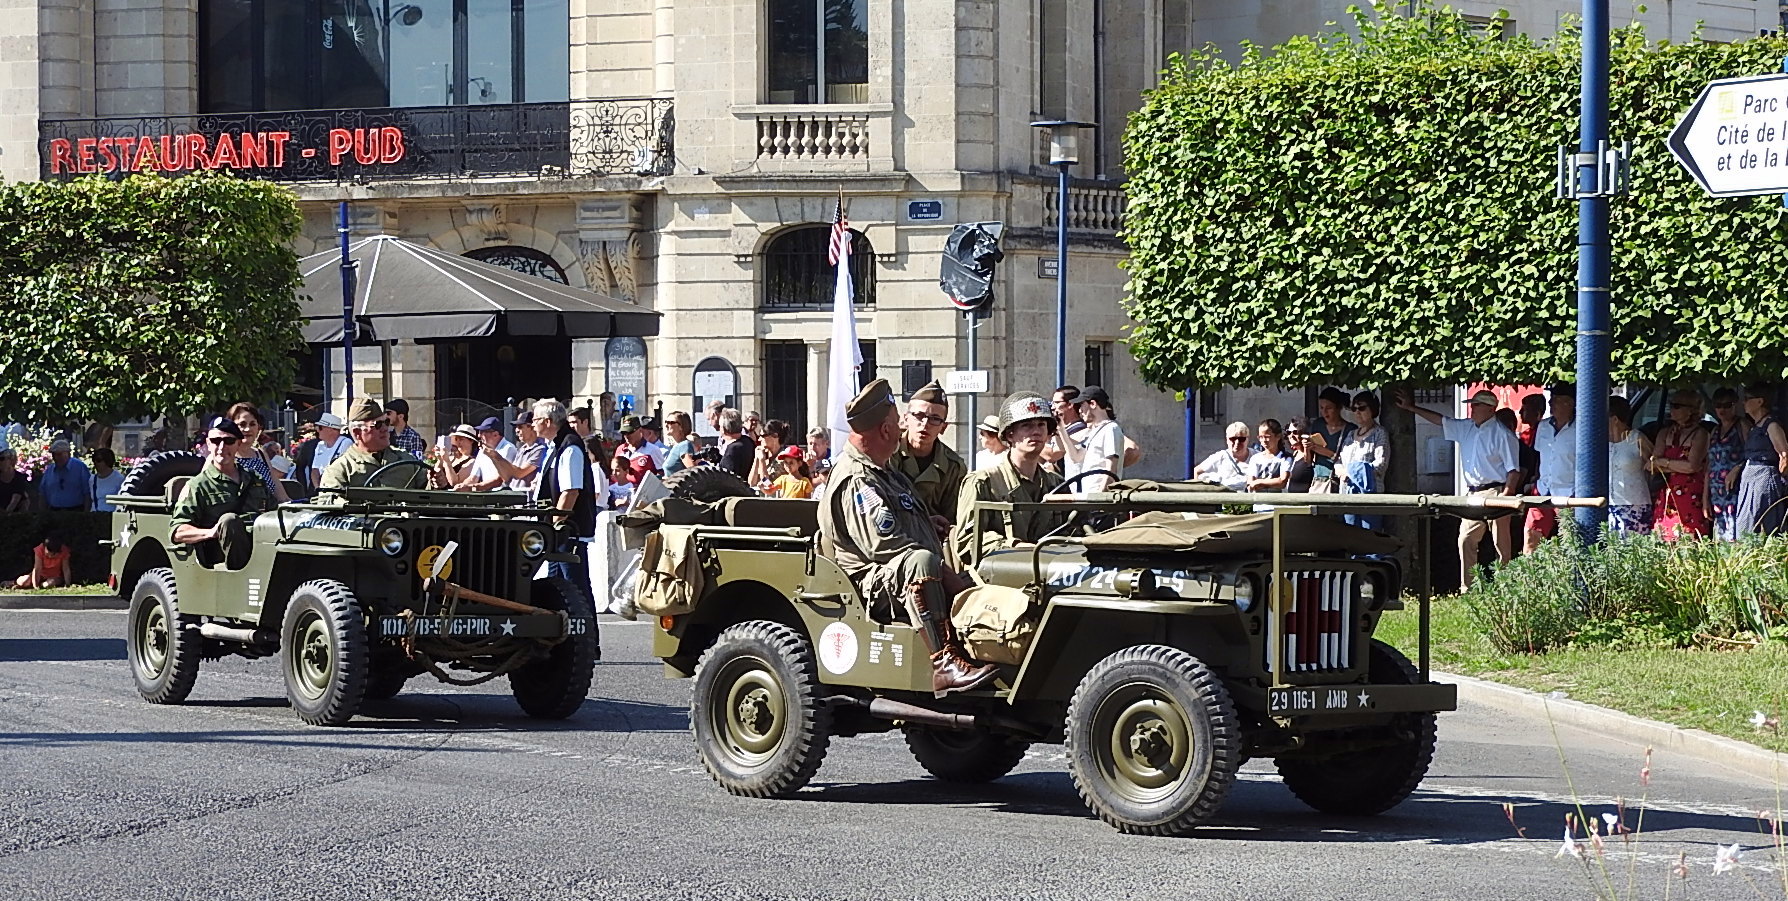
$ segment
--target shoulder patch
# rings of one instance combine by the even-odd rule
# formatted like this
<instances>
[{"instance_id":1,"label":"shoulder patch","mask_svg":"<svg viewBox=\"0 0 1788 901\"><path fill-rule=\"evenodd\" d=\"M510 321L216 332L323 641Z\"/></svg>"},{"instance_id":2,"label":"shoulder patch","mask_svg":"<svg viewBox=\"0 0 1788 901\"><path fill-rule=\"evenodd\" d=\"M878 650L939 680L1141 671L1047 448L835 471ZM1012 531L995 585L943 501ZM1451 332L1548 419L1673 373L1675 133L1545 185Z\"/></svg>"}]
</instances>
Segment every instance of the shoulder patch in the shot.
<instances>
[{"instance_id":1,"label":"shoulder patch","mask_svg":"<svg viewBox=\"0 0 1788 901\"><path fill-rule=\"evenodd\" d=\"M879 534L886 535L892 534L895 522L894 513L886 504L873 486L866 483L858 486L855 495L855 504L866 520L874 526Z\"/></svg>"}]
</instances>

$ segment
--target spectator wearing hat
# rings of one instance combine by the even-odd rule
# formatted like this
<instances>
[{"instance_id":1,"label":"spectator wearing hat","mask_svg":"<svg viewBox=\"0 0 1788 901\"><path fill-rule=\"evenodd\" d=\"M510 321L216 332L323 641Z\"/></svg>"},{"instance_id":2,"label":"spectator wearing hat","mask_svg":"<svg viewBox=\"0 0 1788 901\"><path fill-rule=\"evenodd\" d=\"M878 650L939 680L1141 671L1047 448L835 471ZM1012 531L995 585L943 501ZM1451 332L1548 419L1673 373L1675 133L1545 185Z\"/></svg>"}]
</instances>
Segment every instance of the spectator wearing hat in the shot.
<instances>
[{"instance_id":1,"label":"spectator wearing hat","mask_svg":"<svg viewBox=\"0 0 1788 901\"><path fill-rule=\"evenodd\" d=\"M939 383L933 381L923 386L908 399L903 420L902 439L888 465L890 469L907 477L913 483L916 495L923 500L941 536L947 535L956 517L958 496L969 470L962 458L941 439L942 430L948 425L948 397Z\"/></svg>"},{"instance_id":2,"label":"spectator wearing hat","mask_svg":"<svg viewBox=\"0 0 1788 901\"><path fill-rule=\"evenodd\" d=\"M415 463L416 457L390 446L391 434L388 421L381 406L369 398L361 398L350 409L351 441L347 448L333 458L321 476L319 489L335 489L365 486L373 474L395 463L406 462ZM394 468L381 476L376 488L424 488L428 482L421 465L408 465Z\"/></svg>"},{"instance_id":3,"label":"spectator wearing hat","mask_svg":"<svg viewBox=\"0 0 1788 901\"><path fill-rule=\"evenodd\" d=\"M1536 492L1543 496L1575 497L1576 443L1575 415L1576 411L1576 387L1570 384L1559 383L1549 386L1551 415L1541 420L1534 426L1532 447L1540 455ZM1524 526L1524 553L1533 553L1543 540L1557 534L1557 511L1551 507L1535 507L1527 511Z\"/></svg>"},{"instance_id":4,"label":"spectator wearing hat","mask_svg":"<svg viewBox=\"0 0 1788 901\"><path fill-rule=\"evenodd\" d=\"M52 462L37 475L36 489L45 507L53 511L84 511L91 509L90 471L84 463L72 455L72 446L67 439L56 439L48 447Z\"/></svg>"},{"instance_id":5,"label":"spectator wearing hat","mask_svg":"<svg viewBox=\"0 0 1788 901\"><path fill-rule=\"evenodd\" d=\"M524 409L518 416L514 423L519 444L513 444L513 453L507 456L500 454L490 454L490 462L501 474L507 488L532 493L538 482L540 468L550 448L548 443L538 435L534 427L532 412Z\"/></svg>"},{"instance_id":6,"label":"spectator wearing hat","mask_svg":"<svg viewBox=\"0 0 1788 901\"><path fill-rule=\"evenodd\" d=\"M474 429L480 448L474 461L469 483L464 486L464 490L481 491L493 491L504 487L510 479L518 449L515 444L503 437L501 421L498 417L493 416L484 418ZM509 464L506 468L502 463Z\"/></svg>"},{"instance_id":7,"label":"spectator wearing hat","mask_svg":"<svg viewBox=\"0 0 1788 901\"><path fill-rule=\"evenodd\" d=\"M1400 389L1393 394L1398 407L1442 427L1443 437L1457 445L1463 479L1470 495L1483 497L1518 494L1521 487L1520 444L1514 432L1496 420L1497 397L1491 391L1480 390L1470 398L1468 418L1453 418L1415 404L1407 391ZM1488 531L1491 535L1499 560L1506 564L1512 557L1513 550L1510 517L1498 517L1490 523L1477 519L1462 520L1458 542L1461 570L1461 589L1470 587L1477 563L1479 547Z\"/></svg>"},{"instance_id":8,"label":"spectator wearing hat","mask_svg":"<svg viewBox=\"0 0 1788 901\"><path fill-rule=\"evenodd\" d=\"M236 422L220 417L208 429L205 440L206 461L200 472L189 481L170 511L171 541L191 546L200 564L208 567L223 563L230 569L241 569L248 561L252 547L249 527L255 516L273 506L272 495L264 481L239 467L236 446L244 437Z\"/></svg>"},{"instance_id":9,"label":"spectator wearing hat","mask_svg":"<svg viewBox=\"0 0 1788 901\"><path fill-rule=\"evenodd\" d=\"M338 416L326 412L320 416L316 422L318 440L312 452L308 474L308 483L313 489L322 485L322 478L331 463L354 445L354 440L343 433L346 423Z\"/></svg>"},{"instance_id":10,"label":"spectator wearing hat","mask_svg":"<svg viewBox=\"0 0 1788 901\"><path fill-rule=\"evenodd\" d=\"M476 463L482 453L476 430L471 425L459 424L449 434L447 452L438 459L430 478L430 488L463 491L475 490L478 479Z\"/></svg>"},{"instance_id":11,"label":"spectator wearing hat","mask_svg":"<svg viewBox=\"0 0 1788 901\"><path fill-rule=\"evenodd\" d=\"M4 441L0 441L0 513L24 512L30 509L31 495L27 477L17 470L18 458L17 451Z\"/></svg>"},{"instance_id":12,"label":"spectator wearing hat","mask_svg":"<svg viewBox=\"0 0 1788 901\"><path fill-rule=\"evenodd\" d=\"M410 408L406 400L398 398L390 401L385 406L386 413L389 418L392 430L391 446L411 454L419 459L423 458L427 452L427 442L409 423Z\"/></svg>"},{"instance_id":13,"label":"spectator wearing hat","mask_svg":"<svg viewBox=\"0 0 1788 901\"><path fill-rule=\"evenodd\" d=\"M998 466L1000 458L1007 448L999 433L999 418L997 414L989 414L976 426L977 436L982 448L976 452L974 460L974 471L986 471Z\"/></svg>"},{"instance_id":14,"label":"spectator wearing hat","mask_svg":"<svg viewBox=\"0 0 1788 901\"><path fill-rule=\"evenodd\" d=\"M773 481L768 494L774 497L796 499L807 499L812 497L813 487L811 472L801 448L797 445L787 445L778 455L779 473Z\"/></svg>"},{"instance_id":15,"label":"spectator wearing hat","mask_svg":"<svg viewBox=\"0 0 1788 901\"><path fill-rule=\"evenodd\" d=\"M1065 481L1074 479L1085 473L1109 473L1087 476L1070 490L1084 492L1102 491L1112 482L1122 479L1125 455L1125 441L1122 429L1114 416L1114 410L1107 392L1100 386L1087 386L1074 401L1086 429L1073 438L1058 423L1057 440L1064 449L1063 464Z\"/></svg>"},{"instance_id":16,"label":"spectator wearing hat","mask_svg":"<svg viewBox=\"0 0 1788 901\"><path fill-rule=\"evenodd\" d=\"M640 452L641 447L645 444L646 434L641 428L641 418L633 414L626 414L620 418L618 428L620 439L614 450L611 462L621 462L630 464L632 456Z\"/></svg>"}]
</instances>

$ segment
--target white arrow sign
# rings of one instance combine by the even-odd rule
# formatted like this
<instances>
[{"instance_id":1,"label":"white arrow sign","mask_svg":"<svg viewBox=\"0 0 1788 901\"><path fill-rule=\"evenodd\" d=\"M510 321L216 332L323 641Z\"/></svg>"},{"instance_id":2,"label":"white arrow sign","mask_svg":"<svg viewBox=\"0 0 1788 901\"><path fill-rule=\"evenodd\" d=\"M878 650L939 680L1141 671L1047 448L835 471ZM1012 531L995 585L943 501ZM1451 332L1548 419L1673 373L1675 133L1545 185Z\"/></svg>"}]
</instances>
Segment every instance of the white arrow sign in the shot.
<instances>
[{"instance_id":1,"label":"white arrow sign","mask_svg":"<svg viewBox=\"0 0 1788 901\"><path fill-rule=\"evenodd\" d=\"M1788 192L1788 73L1713 81L1705 88L1671 134L1667 144L1682 165L1712 196L1729 197Z\"/></svg>"}]
</instances>

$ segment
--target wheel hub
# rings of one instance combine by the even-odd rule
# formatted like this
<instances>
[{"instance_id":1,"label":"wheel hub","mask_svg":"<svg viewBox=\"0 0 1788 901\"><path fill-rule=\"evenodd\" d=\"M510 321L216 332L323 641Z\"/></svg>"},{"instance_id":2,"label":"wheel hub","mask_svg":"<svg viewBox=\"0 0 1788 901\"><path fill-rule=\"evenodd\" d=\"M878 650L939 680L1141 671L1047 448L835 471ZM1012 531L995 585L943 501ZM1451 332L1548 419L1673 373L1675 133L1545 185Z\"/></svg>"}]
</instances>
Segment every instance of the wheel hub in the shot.
<instances>
[{"instance_id":1,"label":"wheel hub","mask_svg":"<svg viewBox=\"0 0 1788 901\"><path fill-rule=\"evenodd\" d=\"M1132 756L1156 763L1171 749L1171 740L1166 726L1158 721L1136 724L1128 740Z\"/></svg>"},{"instance_id":2,"label":"wheel hub","mask_svg":"<svg viewBox=\"0 0 1788 901\"><path fill-rule=\"evenodd\" d=\"M1190 775L1194 744L1189 719L1178 704L1152 686L1137 684L1118 689L1102 703L1094 721L1104 739L1096 746L1099 767L1114 790L1144 804L1170 793Z\"/></svg>"},{"instance_id":3,"label":"wheel hub","mask_svg":"<svg viewBox=\"0 0 1788 901\"><path fill-rule=\"evenodd\" d=\"M760 734L767 732L773 719L770 707L768 695L763 689L759 688L746 693L739 701L737 715L740 723Z\"/></svg>"}]
</instances>

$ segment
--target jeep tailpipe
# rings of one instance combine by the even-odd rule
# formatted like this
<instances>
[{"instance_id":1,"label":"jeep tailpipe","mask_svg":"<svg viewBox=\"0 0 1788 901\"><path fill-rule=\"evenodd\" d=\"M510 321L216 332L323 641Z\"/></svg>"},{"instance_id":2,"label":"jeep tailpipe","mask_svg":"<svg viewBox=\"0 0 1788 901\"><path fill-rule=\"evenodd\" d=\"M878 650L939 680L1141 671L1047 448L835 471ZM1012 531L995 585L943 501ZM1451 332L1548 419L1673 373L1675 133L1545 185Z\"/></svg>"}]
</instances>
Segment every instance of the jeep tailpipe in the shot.
<instances>
[{"instance_id":1,"label":"jeep tailpipe","mask_svg":"<svg viewBox=\"0 0 1788 901\"><path fill-rule=\"evenodd\" d=\"M868 702L867 708L870 715L881 719L898 720L956 730L971 730L976 728L976 715L952 714L885 698L877 697Z\"/></svg>"}]
</instances>

